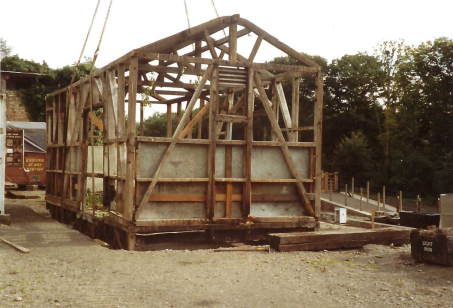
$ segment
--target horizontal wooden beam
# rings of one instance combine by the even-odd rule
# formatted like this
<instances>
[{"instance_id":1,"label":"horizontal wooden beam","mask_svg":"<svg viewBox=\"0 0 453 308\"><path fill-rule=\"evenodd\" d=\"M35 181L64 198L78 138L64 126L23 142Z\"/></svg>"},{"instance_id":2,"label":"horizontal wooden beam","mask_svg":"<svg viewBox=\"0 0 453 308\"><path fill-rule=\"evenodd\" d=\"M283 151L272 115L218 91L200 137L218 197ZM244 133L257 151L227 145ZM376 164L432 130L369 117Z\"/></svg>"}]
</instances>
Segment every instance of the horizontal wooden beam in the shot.
<instances>
[{"instance_id":1,"label":"horizontal wooden beam","mask_svg":"<svg viewBox=\"0 0 453 308\"><path fill-rule=\"evenodd\" d=\"M206 194L152 194L149 199L150 202L206 202ZM298 196L294 194L252 194L252 202L299 202L300 200ZM232 202L242 202L243 194L232 194ZM226 194L216 194L216 202L226 202ZM273 217L269 217L266 219L260 219L255 222L277 222L278 218ZM313 201L314 197L314 194L309 194L309 196ZM310 216L310 222L315 220Z\"/></svg>"},{"instance_id":2,"label":"horizontal wooden beam","mask_svg":"<svg viewBox=\"0 0 453 308\"><path fill-rule=\"evenodd\" d=\"M147 61L158 60L166 60L176 62L184 62L189 63L204 64L208 65L212 64L216 64L220 66L239 67L253 67L256 69L261 69L277 71L291 71L310 72L314 70L318 72L318 68L313 68L301 66L285 65L279 64L257 63L250 63L247 61L233 61L217 59L199 58L195 57L179 56L171 54L162 54L150 52L134 51L134 55L141 59L146 59Z\"/></svg>"}]
</instances>

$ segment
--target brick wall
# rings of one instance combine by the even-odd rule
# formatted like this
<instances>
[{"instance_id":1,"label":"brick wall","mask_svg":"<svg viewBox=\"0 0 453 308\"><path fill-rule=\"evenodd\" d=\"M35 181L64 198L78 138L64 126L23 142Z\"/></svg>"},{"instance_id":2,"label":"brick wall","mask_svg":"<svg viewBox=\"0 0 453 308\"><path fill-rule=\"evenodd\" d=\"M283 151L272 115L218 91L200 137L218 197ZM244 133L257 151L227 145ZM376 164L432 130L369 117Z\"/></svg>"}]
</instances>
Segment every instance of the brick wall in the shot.
<instances>
[{"instance_id":1,"label":"brick wall","mask_svg":"<svg viewBox=\"0 0 453 308\"><path fill-rule=\"evenodd\" d=\"M7 121L11 121L28 122L30 121L24 105L21 102L19 94L15 91L6 91L6 119Z\"/></svg>"}]
</instances>

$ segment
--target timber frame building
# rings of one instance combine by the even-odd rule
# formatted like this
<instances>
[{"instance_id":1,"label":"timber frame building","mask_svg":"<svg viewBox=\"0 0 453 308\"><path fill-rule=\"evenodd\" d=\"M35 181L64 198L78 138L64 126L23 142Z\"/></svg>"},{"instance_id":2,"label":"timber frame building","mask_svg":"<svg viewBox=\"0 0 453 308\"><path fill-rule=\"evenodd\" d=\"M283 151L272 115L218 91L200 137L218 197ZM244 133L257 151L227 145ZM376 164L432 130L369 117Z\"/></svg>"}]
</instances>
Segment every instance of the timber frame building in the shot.
<instances>
[{"instance_id":1,"label":"timber frame building","mask_svg":"<svg viewBox=\"0 0 453 308\"><path fill-rule=\"evenodd\" d=\"M87 191L93 191L95 178L103 180L102 204L110 210L102 222L119 247L134 250L140 242L140 234L183 231L206 231L212 238L236 232L244 239L254 239L274 230L298 230L302 228L316 228L320 214L322 109L323 79L320 66L245 19L236 15L218 18L132 51L72 85L47 96L47 183L46 202L53 215L66 222L87 217L89 221L96 221L95 206L87 207ZM149 107L148 96L153 107L166 108L166 136L144 136L144 110ZM313 124L299 128L299 95L301 78L313 78L316 86L312 109L304 112ZM265 41L298 61L300 65L288 65L255 63L254 59L260 46ZM272 130L266 140L254 140L254 108L259 105L265 108L260 114L266 118ZM257 38L249 55L243 56L237 52L238 39L253 32ZM90 144L102 144L102 166L94 166L94 147ZM287 102L282 84L292 85L292 96ZM311 140L300 142L300 131L312 131ZM221 30L228 30L228 36L218 39L212 37ZM208 132L202 134L202 117L209 122ZM172 117L172 109L176 111L176 117ZM136 99L140 93L144 99ZM199 81L186 82L191 78Z\"/></svg>"}]
</instances>

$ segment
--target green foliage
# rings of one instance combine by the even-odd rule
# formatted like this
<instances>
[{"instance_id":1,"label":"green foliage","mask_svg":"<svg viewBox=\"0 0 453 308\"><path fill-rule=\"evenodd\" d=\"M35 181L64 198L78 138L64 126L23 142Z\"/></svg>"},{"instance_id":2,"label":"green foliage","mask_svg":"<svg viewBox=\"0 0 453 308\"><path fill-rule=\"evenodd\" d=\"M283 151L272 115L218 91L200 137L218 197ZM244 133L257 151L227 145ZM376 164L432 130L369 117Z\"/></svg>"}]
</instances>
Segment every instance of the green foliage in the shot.
<instances>
[{"instance_id":1,"label":"green foliage","mask_svg":"<svg viewBox=\"0 0 453 308\"><path fill-rule=\"evenodd\" d=\"M371 165L371 155L368 143L362 132L358 131L359 132L352 132L351 137L343 136L334 152L333 165L336 171L340 172L341 176L348 178L355 177L357 180L366 181L370 175Z\"/></svg>"},{"instance_id":2,"label":"green foliage","mask_svg":"<svg viewBox=\"0 0 453 308\"><path fill-rule=\"evenodd\" d=\"M45 97L46 95L69 85L72 77L75 64L71 66L67 65L60 69L55 70L50 68L44 60L42 64L33 61L20 58L18 55L3 57L2 64L2 70L6 71L27 72L40 73L44 76L38 76L29 88L19 90L22 100L31 121L45 121ZM85 62L80 63L75 79L75 81L89 75L92 63L91 58L85 58Z\"/></svg>"},{"instance_id":3,"label":"green foliage","mask_svg":"<svg viewBox=\"0 0 453 308\"><path fill-rule=\"evenodd\" d=\"M2 63L2 70L7 71L25 72L29 72L45 74L50 74L51 70L45 61L41 64L30 60L26 60L21 58L17 55L12 56L7 56L3 58Z\"/></svg>"},{"instance_id":4,"label":"green foliage","mask_svg":"<svg viewBox=\"0 0 453 308\"><path fill-rule=\"evenodd\" d=\"M2 55L3 56L9 56L9 55L13 49L8 45L6 40L2 38L0 38L0 52Z\"/></svg>"}]
</instances>

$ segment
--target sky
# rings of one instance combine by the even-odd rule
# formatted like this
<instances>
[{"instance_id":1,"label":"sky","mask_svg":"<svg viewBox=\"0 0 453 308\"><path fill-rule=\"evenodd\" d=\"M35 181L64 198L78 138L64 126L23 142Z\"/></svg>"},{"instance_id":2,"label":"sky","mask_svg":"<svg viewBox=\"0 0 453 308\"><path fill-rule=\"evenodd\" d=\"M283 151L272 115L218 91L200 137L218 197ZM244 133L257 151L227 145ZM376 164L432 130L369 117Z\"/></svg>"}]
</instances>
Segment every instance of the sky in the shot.
<instances>
[{"instance_id":1,"label":"sky","mask_svg":"<svg viewBox=\"0 0 453 308\"><path fill-rule=\"evenodd\" d=\"M453 39L453 1L389 0L345 0L341 1L325 0L214 0L220 16L239 14L299 52L321 56L331 61L344 55L365 52L371 53L382 41L403 39L409 46L444 36ZM0 0L0 35L12 48L12 55L17 54L22 58L39 62L46 61L51 68L58 68L77 62L98 0ZM188 25L183 0L113 0L112 6L96 65L101 68L132 50L187 29ZM216 14L210 0L186 0L191 27L216 18ZM102 0L83 56L93 57L102 29L110 0ZM285 54L263 41L254 62L264 62ZM238 39L238 53L248 57L256 38L256 34ZM145 118L156 111L165 112L165 106L154 104L153 110L145 110ZM217 39L223 37L223 33L219 32L213 37Z\"/></svg>"},{"instance_id":2,"label":"sky","mask_svg":"<svg viewBox=\"0 0 453 308\"><path fill-rule=\"evenodd\" d=\"M319 55L331 60L347 54L354 54L365 51L372 53L376 45L386 40L404 39L408 44L416 44L443 36L453 38L453 1L362 0L358 1L349 0L337 1L320 0L314 1L268 0L214 0L220 16L239 14L298 51L313 55ZM13 49L12 54L39 62L46 61L51 68L59 68L77 61L91 21L97 0L0 0L0 35ZM188 27L183 0L114 0L96 66L101 67L117 59L131 50L184 30ZM210 0L186 0L189 13L190 24L194 26L217 17ZM110 0L102 0L84 55L92 58L98 42ZM284 54L271 46L263 45L258 53L255 61L260 63ZM252 47L256 37L245 37L238 42L238 50L246 54Z\"/></svg>"}]
</instances>

